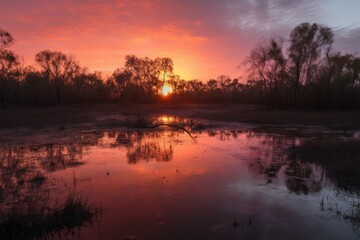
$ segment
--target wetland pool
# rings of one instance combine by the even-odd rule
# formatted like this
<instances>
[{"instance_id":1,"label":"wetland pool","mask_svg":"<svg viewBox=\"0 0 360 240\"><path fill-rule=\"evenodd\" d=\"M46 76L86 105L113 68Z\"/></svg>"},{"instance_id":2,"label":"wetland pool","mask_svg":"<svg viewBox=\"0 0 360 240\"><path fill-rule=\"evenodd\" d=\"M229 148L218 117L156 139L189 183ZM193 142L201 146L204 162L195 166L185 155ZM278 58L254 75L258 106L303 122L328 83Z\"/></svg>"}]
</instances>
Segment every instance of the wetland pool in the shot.
<instances>
[{"instance_id":1,"label":"wetland pool","mask_svg":"<svg viewBox=\"0 0 360 240\"><path fill-rule=\"evenodd\" d=\"M89 207L96 209L89 218L70 226L50 228L49 233L42 229L41 234L25 232L35 225L29 222L30 227L22 233L12 233L6 230L8 216L0 218L2 226L2 237L33 239L211 239L358 239L358 227L357 216L359 205L357 192L341 188L321 164L307 161L293 151L304 140L316 137L320 134L311 130L301 130L300 136L297 129L288 129L284 132L265 129L247 128L234 129L214 128L191 132L192 138L184 131L171 129L165 126L155 129L113 129L65 130L50 134L19 133L15 136L3 134L0 147L0 205L2 215L21 211L25 214L46 203L48 210L66 200L70 192L79 195ZM338 137L357 139L357 134L321 132L327 138Z\"/></svg>"}]
</instances>

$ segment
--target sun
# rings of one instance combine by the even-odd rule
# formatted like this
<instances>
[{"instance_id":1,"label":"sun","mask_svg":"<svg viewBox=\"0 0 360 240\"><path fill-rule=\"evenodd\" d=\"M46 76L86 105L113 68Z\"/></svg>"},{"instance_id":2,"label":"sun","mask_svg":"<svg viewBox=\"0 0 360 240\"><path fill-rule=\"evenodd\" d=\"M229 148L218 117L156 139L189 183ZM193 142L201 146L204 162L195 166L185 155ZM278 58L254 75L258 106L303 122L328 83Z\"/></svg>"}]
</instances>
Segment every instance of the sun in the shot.
<instances>
[{"instance_id":1,"label":"sun","mask_svg":"<svg viewBox=\"0 0 360 240\"><path fill-rule=\"evenodd\" d=\"M173 91L172 87L166 84L161 88L161 93L163 96L167 96L173 92Z\"/></svg>"}]
</instances>

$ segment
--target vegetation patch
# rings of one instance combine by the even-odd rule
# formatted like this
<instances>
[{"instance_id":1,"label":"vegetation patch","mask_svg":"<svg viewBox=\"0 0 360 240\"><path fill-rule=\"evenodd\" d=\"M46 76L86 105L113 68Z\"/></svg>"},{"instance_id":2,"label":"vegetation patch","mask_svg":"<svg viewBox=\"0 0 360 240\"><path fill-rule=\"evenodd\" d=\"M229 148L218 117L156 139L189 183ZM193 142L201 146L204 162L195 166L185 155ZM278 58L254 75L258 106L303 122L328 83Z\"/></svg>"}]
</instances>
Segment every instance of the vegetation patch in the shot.
<instances>
[{"instance_id":1,"label":"vegetation patch","mask_svg":"<svg viewBox=\"0 0 360 240\"><path fill-rule=\"evenodd\" d=\"M99 209L89 204L86 199L74 194L70 194L62 204L57 204L55 207L51 208L46 204L41 207L34 207L34 208L14 206L9 209L1 211L0 216L0 239L31 239L46 238L52 236L61 236L65 234L71 233L72 230L91 222L93 217L99 212Z\"/></svg>"}]
</instances>

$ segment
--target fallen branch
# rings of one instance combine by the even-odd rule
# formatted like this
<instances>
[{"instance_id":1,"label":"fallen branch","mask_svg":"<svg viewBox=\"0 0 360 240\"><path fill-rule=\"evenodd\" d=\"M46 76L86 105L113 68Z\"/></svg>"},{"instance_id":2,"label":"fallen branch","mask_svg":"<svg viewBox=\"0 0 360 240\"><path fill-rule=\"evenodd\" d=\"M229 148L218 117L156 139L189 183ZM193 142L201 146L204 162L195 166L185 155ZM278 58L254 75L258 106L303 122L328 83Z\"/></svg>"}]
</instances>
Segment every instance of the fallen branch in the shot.
<instances>
[{"instance_id":1,"label":"fallen branch","mask_svg":"<svg viewBox=\"0 0 360 240\"><path fill-rule=\"evenodd\" d=\"M182 130L185 131L196 143L196 140L191 134L188 130L183 127L177 125L169 124L157 124L153 126L145 126L145 128L149 128L151 129L156 128L161 126L165 126L174 128L178 130Z\"/></svg>"}]
</instances>

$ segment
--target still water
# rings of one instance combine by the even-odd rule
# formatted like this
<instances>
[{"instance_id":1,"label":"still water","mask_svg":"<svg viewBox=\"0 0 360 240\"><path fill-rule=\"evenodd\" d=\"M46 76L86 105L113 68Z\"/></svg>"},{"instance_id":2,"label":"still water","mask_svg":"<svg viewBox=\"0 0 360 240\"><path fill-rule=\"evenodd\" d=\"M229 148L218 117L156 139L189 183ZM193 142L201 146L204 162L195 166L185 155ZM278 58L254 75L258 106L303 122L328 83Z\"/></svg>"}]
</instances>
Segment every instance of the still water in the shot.
<instances>
[{"instance_id":1,"label":"still water","mask_svg":"<svg viewBox=\"0 0 360 240\"><path fill-rule=\"evenodd\" d=\"M85 197L88 203L101 209L101 213L92 220L81 227L68 232L60 237L66 239L358 239L357 225L342 216L350 215L358 201L355 194L338 189L326 178L326 172L321 166L301 161L288 150L300 143L301 138L278 133L243 128L230 130L225 128L196 131L191 132L192 137L184 131L163 127L149 130L132 130L124 129L110 130L62 131L50 134L19 133L17 137L3 136L0 148L0 202L2 210L14 206L27 204L45 198L54 203L65 198L70 191Z\"/></svg>"}]
</instances>

